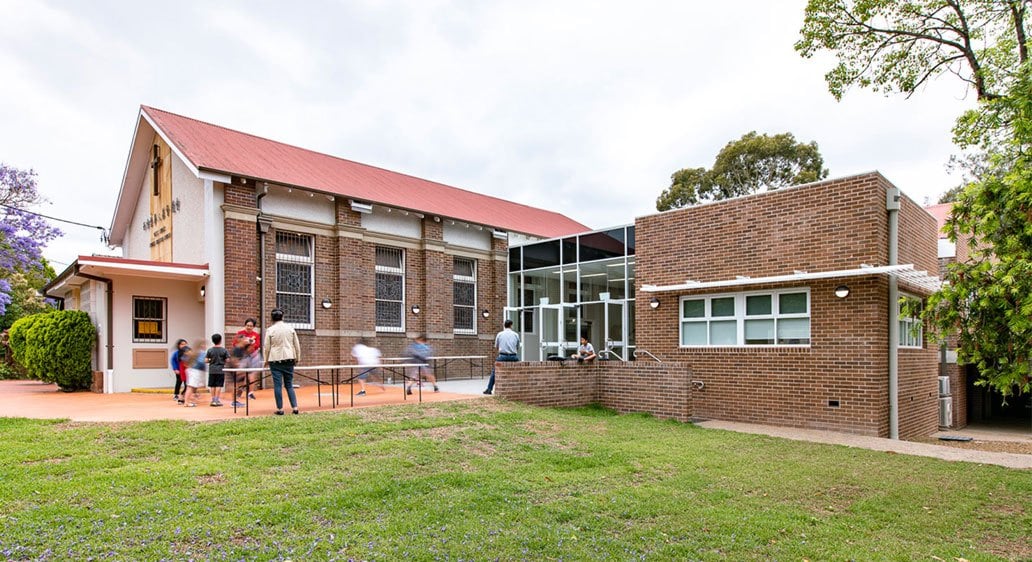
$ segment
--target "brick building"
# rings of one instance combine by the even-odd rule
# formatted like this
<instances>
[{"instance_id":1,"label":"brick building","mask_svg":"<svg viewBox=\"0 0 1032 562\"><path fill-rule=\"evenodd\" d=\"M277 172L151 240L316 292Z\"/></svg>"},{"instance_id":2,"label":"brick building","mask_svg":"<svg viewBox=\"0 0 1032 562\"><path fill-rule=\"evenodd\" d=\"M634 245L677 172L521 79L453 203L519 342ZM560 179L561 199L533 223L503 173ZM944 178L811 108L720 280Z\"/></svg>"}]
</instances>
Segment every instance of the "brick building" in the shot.
<instances>
[{"instance_id":1,"label":"brick building","mask_svg":"<svg viewBox=\"0 0 1032 562\"><path fill-rule=\"evenodd\" d=\"M540 360L553 353L564 354L580 334L588 334L610 361L582 369L576 377L568 366L540 365L532 378L520 366L504 365L497 393L546 405L558 399L527 386L531 380L555 380L552 391L565 392L571 380L598 380L566 398L572 401L597 400L623 411L635 411L634 404L607 398L605 386L628 380L612 360L662 361L666 371L650 365L642 382L623 386L619 396L636 396L637 409L677 418L716 419L827 429L883 436L925 436L938 428L938 354L925 337L920 320L898 317L897 297L921 300L937 286L936 220L876 172L640 217L631 226L531 243L510 249L510 314L523 321L524 359ZM677 392L641 393L642 388L657 388L648 373L668 378Z\"/></svg>"},{"instance_id":2,"label":"brick building","mask_svg":"<svg viewBox=\"0 0 1032 562\"><path fill-rule=\"evenodd\" d=\"M906 437L932 434L938 426L937 351L926 341L920 322L899 317L894 295L921 299L937 287L936 221L877 172L789 188L636 219L637 259L637 347L664 359L687 364L700 389L692 393L693 415L697 417L837 430L873 435Z\"/></svg>"},{"instance_id":3,"label":"brick building","mask_svg":"<svg viewBox=\"0 0 1032 562\"><path fill-rule=\"evenodd\" d=\"M507 250L510 243L581 232L588 228L560 214L325 155L147 107L141 108L112 222L110 243L123 249L120 257L81 256L45 289L48 296L63 299L65 307L90 311L101 335L94 369L103 374L105 392L124 392L137 387L169 386L167 357L175 339L206 340L213 332L234 333L251 317L263 325L271 309L278 307L300 334L304 365L349 364L351 347L359 337L371 338L386 356L400 356L413 335L426 332L437 355L489 355L505 302Z\"/></svg>"}]
</instances>

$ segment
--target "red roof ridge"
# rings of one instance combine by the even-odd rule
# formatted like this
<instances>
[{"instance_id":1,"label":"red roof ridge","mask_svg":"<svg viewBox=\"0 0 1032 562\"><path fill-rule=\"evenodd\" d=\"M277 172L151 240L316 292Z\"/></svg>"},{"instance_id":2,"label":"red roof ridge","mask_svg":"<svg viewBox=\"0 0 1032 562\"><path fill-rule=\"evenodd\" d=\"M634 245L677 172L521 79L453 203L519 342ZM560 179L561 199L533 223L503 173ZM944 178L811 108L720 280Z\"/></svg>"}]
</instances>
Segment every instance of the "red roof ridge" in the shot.
<instances>
[{"instance_id":1,"label":"red roof ridge","mask_svg":"<svg viewBox=\"0 0 1032 562\"><path fill-rule=\"evenodd\" d=\"M491 198L498 199L503 198L485 194L417 176L411 174L352 160L331 154L293 145L280 141L197 119L161 109L141 104L141 109L163 113L187 120L267 142L290 148L368 168L379 170L384 172L403 176L420 181L432 183L442 187ZM508 200L504 200L508 203L529 209L556 214L560 214L558 212Z\"/></svg>"}]
</instances>

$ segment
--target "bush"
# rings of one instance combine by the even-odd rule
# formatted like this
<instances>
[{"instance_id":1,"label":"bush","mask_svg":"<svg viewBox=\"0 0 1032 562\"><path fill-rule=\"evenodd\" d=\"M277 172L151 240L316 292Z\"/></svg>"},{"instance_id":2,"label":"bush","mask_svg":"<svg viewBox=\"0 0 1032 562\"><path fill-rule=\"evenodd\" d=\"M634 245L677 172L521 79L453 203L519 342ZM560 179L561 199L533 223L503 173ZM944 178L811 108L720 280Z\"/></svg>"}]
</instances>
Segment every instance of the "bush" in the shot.
<instances>
[{"instance_id":1,"label":"bush","mask_svg":"<svg viewBox=\"0 0 1032 562\"><path fill-rule=\"evenodd\" d=\"M15 322L10 331L10 343L15 361L23 367L30 378L57 384L63 390L70 391L88 388L92 380L91 367L91 356L96 337L96 331L87 313L80 311L57 311L25 317Z\"/></svg>"}]
</instances>

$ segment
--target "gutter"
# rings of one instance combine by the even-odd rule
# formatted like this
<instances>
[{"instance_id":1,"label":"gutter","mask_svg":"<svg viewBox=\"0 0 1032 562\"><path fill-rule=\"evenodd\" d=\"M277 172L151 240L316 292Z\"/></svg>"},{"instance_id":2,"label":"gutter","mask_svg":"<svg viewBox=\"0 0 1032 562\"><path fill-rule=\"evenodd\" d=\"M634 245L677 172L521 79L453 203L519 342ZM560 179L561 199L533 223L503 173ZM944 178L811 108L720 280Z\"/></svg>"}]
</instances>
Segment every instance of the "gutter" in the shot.
<instances>
[{"instance_id":1,"label":"gutter","mask_svg":"<svg viewBox=\"0 0 1032 562\"><path fill-rule=\"evenodd\" d=\"M106 330L107 347L106 360L106 371L113 370L113 281L108 278L93 275L81 272L78 263L75 264L75 275L83 278L105 283L107 288L106 291L106 319L107 323Z\"/></svg>"},{"instance_id":2,"label":"gutter","mask_svg":"<svg viewBox=\"0 0 1032 562\"><path fill-rule=\"evenodd\" d=\"M266 320L265 307L265 294L264 273L266 268L265 235L270 229L271 225L271 221L263 221L263 215L261 207L262 200L268 193L267 183L264 190L256 195L256 206L258 210L258 214L256 218L256 228L259 244L259 267L257 277L259 296L259 313L258 322L261 338L265 338L265 324Z\"/></svg>"},{"instance_id":3,"label":"gutter","mask_svg":"<svg viewBox=\"0 0 1032 562\"><path fill-rule=\"evenodd\" d=\"M899 305L898 278L894 275L888 275L888 302L889 321L888 340L889 430L889 439L899 440L899 385L898 374ZM900 197L900 190L895 187L889 187L886 193L886 209L888 213L888 266L896 265L898 261L898 242Z\"/></svg>"}]
</instances>

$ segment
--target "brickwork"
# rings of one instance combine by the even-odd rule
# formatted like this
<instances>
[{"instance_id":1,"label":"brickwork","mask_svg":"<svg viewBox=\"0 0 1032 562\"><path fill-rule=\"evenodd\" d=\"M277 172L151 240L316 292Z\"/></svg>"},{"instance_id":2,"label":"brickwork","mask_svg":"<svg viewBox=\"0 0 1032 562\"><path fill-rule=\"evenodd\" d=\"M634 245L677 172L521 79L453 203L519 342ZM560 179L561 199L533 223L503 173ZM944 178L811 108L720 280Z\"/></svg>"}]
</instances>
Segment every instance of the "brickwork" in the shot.
<instances>
[{"instance_id":1,"label":"brickwork","mask_svg":"<svg viewBox=\"0 0 1032 562\"><path fill-rule=\"evenodd\" d=\"M648 413L658 417L686 422L692 418L692 396L689 370L685 365L674 363L652 363L600 361L592 364L545 362L498 363L495 393L503 398L543 407L577 407L596 403L623 413Z\"/></svg>"},{"instance_id":2,"label":"brickwork","mask_svg":"<svg viewBox=\"0 0 1032 562\"><path fill-rule=\"evenodd\" d=\"M810 289L810 346L798 347L679 347L679 300L680 296L738 292L733 288L709 290L636 294L637 346L665 360L685 363L704 386L692 395L694 417L824 429L880 436L888 436L888 282L885 276L862 276L747 287L748 292L802 287ZM636 222L638 284L673 285L690 280L711 281L790 274L797 270L813 272L854 269L862 264L883 265L887 262L888 221L885 202L888 182L878 174L867 174L639 218ZM936 354L926 346L925 350L900 350L900 437L926 435L936 429L938 400L927 392L936 390ZM933 273L937 270L935 220L905 196L901 201L899 261ZM837 285L848 285L851 294L843 300L833 295ZM660 298L661 306L654 310L648 305L653 296Z\"/></svg>"},{"instance_id":3,"label":"brickwork","mask_svg":"<svg viewBox=\"0 0 1032 562\"><path fill-rule=\"evenodd\" d=\"M494 326L487 322L479 322L479 332L485 336L453 334L453 256L445 251L442 226L431 218L424 219L423 234L427 249L405 248L405 333L378 333L375 329L375 247L392 245L368 240L361 226L361 214L352 210L348 201L337 200L337 235L313 235L315 250L314 329L297 330L303 350L302 365L352 364L351 349L360 337L365 337L387 357L402 357L414 334L427 333L436 356L492 356ZM226 218L226 238L240 242L231 248L227 243L226 269L228 277L226 315L228 325L242 325L245 317L258 316L259 303L257 283L247 291L246 281L254 276L233 273L247 270L257 272L259 268L259 241L255 222ZM495 303L500 314L505 298L505 267L493 268L489 259L479 259L478 268L478 299L485 303ZM276 305L276 230L292 231L290 226L275 222L265 239L265 265L264 280L266 313ZM236 206L248 201L246 190L241 186L227 186L227 198L232 190ZM333 305L328 310L320 305L324 298L329 298ZM411 313L412 304L420 304L419 315ZM506 247L503 239L500 251L504 254Z\"/></svg>"}]
</instances>

